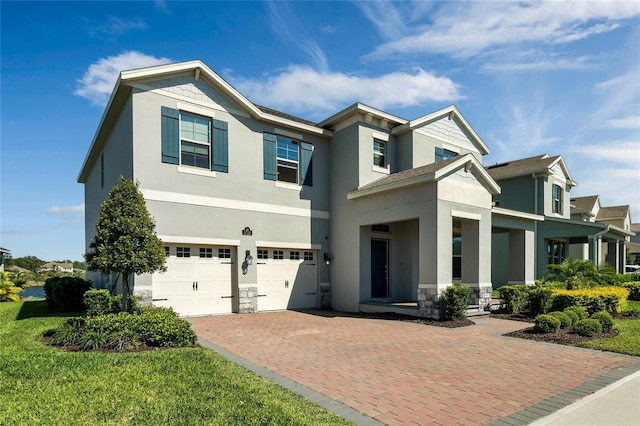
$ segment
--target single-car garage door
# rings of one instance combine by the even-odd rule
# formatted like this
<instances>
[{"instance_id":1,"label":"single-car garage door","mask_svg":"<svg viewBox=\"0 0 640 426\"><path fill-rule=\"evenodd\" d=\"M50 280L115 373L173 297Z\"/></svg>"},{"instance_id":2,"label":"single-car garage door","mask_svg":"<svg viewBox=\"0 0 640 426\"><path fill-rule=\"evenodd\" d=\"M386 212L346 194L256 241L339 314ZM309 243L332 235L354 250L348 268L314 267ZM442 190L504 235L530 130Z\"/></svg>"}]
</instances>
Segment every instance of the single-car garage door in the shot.
<instances>
[{"instance_id":1,"label":"single-car garage door","mask_svg":"<svg viewBox=\"0 0 640 426\"><path fill-rule=\"evenodd\" d=\"M182 245L176 245L164 246L167 253L167 271L163 273L154 273L153 278L153 305L171 307L182 316L195 315L224 314L232 312L232 270L235 251L234 247Z\"/></svg>"},{"instance_id":2,"label":"single-car garage door","mask_svg":"<svg viewBox=\"0 0 640 426\"><path fill-rule=\"evenodd\" d=\"M317 291L317 252L309 250L259 248L257 252L258 298L258 311L293 309L312 308L316 307Z\"/></svg>"}]
</instances>

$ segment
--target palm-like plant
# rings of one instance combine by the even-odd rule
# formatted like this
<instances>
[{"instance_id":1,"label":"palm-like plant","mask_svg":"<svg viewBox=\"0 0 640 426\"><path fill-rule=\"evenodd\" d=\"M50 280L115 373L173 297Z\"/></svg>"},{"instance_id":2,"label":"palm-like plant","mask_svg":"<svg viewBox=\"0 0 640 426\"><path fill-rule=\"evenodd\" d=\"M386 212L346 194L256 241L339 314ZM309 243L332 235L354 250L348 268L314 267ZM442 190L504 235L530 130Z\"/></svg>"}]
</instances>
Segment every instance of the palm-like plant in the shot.
<instances>
[{"instance_id":1,"label":"palm-like plant","mask_svg":"<svg viewBox=\"0 0 640 426\"><path fill-rule=\"evenodd\" d=\"M16 286L11 280L8 272L2 270L0 280L0 302L11 301L15 301L17 302L21 300L19 293L24 290L20 287Z\"/></svg>"},{"instance_id":2,"label":"palm-like plant","mask_svg":"<svg viewBox=\"0 0 640 426\"><path fill-rule=\"evenodd\" d=\"M584 287L591 287L601 285L611 285L615 283L616 277L616 273L615 268L608 266L598 269L590 260L566 259L559 264L552 264L548 265L548 275L550 279L566 283L568 289Z\"/></svg>"}]
</instances>

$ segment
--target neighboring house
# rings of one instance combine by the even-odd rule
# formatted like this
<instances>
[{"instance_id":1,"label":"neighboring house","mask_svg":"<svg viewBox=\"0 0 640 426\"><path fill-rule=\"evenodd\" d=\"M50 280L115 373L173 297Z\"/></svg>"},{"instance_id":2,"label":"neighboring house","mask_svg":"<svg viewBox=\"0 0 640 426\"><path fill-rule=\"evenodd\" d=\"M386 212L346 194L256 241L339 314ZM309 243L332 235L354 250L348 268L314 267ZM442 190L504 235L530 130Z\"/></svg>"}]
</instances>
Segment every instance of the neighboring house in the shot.
<instances>
[{"instance_id":1,"label":"neighboring house","mask_svg":"<svg viewBox=\"0 0 640 426\"><path fill-rule=\"evenodd\" d=\"M635 233L635 236L630 237L629 246L632 257L632 264L636 264L640 265L640 223L630 224L630 230Z\"/></svg>"},{"instance_id":2,"label":"neighboring house","mask_svg":"<svg viewBox=\"0 0 640 426\"><path fill-rule=\"evenodd\" d=\"M120 176L137 180L166 251L168 272L135 276L134 293L159 306L171 306L183 316L332 306L340 311L399 309L395 302L407 302L413 315L440 317L439 298L447 287L458 281L472 288L473 304L482 310L491 300L492 199L501 189L481 164L488 148L454 106L410 121L358 103L316 124L254 104L199 60L122 72L119 78L78 177L85 187L85 229L87 249L95 230L100 205ZM530 222L538 216L502 209L503 217ZM114 284L112 278L91 272L88 277L99 288Z\"/></svg>"},{"instance_id":3,"label":"neighboring house","mask_svg":"<svg viewBox=\"0 0 640 426\"><path fill-rule=\"evenodd\" d=\"M549 264L556 264L569 257L591 260L601 267L605 262L615 267L620 272L624 271L625 242L633 233L612 223L604 223L596 220L601 210L598 197L587 197L571 207L570 190L576 186L561 156L551 157L545 154L486 167L488 174L500 185L501 193L495 196L492 266L492 281L495 287L510 283L524 282L530 284L536 279L544 277ZM496 214L503 208L527 214L530 228L525 231L524 239L514 239L514 229ZM525 244L525 261L513 262L512 255L514 248L521 250ZM526 279L522 280L514 273L524 268ZM525 225L523 217L521 226Z\"/></svg>"},{"instance_id":4,"label":"neighboring house","mask_svg":"<svg viewBox=\"0 0 640 426\"><path fill-rule=\"evenodd\" d=\"M41 269L43 271L49 271L69 273L73 273L73 265L74 264L70 263L48 262L43 265Z\"/></svg>"},{"instance_id":5,"label":"neighboring house","mask_svg":"<svg viewBox=\"0 0 640 426\"><path fill-rule=\"evenodd\" d=\"M10 250L0 247L0 271L4 271L4 259L6 255L10 255Z\"/></svg>"}]
</instances>

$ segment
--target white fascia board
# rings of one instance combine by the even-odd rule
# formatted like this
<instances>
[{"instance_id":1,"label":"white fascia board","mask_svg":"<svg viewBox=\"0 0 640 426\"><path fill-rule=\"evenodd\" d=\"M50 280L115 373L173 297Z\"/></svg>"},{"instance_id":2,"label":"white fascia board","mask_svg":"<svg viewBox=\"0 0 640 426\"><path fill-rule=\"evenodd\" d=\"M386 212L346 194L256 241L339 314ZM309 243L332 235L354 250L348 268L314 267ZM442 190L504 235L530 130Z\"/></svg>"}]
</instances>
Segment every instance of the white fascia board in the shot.
<instances>
[{"instance_id":1,"label":"white fascia board","mask_svg":"<svg viewBox=\"0 0 640 426\"><path fill-rule=\"evenodd\" d=\"M578 185L577 182L573 181L573 180L566 165L566 164L561 156L560 156L548 167L550 168L554 167L557 164L559 164L565 175L567 179L570 186L574 187Z\"/></svg>"},{"instance_id":2,"label":"white fascia board","mask_svg":"<svg viewBox=\"0 0 640 426\"><path fill-rule=\"evenodd\" d=\"M433 173L417 176L412 178L383 185L365 190L356 190L348 193L347 197L349 200L384 192L408 187L424 183L435 181L435 174Z\"/></svg>"},{"instance_id":3,"label":"white fascia board","mask_svg":"<svg viewBox=\"0 0 640 426\"><path fill-rule=\"evenodd\" d=\"M544 216L540 215L523 212L497 207L492 207L492 214L500 215L501 216L512 217L520 219L524 219L534 221L543 221L545 220Z\"/></svg>"},{"instance_id":4,"label":"white fascia board","mask_svg":"<svg viewBox=\"0 0 640 426\"><path fill-rule=\"evenodd\" d=\"M318 124L319 127L323 127L329 125L334 124L343 120L349 116L356 113L370 113L383 119L400 124L408 123L408 120L401 118L385 112L360 103L355 103L350 106L335 114L319 123Z\"/></svg>"},{"instance_id":5,"label":"white fascia board","mask_svg":"<svg viewBox=\"0 0 640 426\"><path fill-rule=\"evenodd\" d=\"M274 248L290 249L309 250L321 250L323 246L319 244L303 243L283 242L267 241L255 241L255 247Z\"/></svg>"},{"instance_id":6,"label":"white fascia board","mask_svg":"<svg viewBox=\"0 0 640 426\"><path fill-rule=\"evenodd\" d=\"M435 179L438 180L444 176L450 174L464 165L466 169L472 169L478 173L484 182L495 195L501 193L501 188L476 159L472 154L466 154L458 160L439 170L435 174Z\"/></svg>"},{"instance_id":7,"label":"white fascia board","mask_svg":"<svg viewBox=\"0 0 640 426\"><path fill-rule=\"evenodd\" d=\"M457 118L465 129L470 134L474 141L479 146L481 154L489 154L489 150L487 146L480 137L466 120L455 106L453 105L447 107L406 123L393 129L392 134L398 134L410 131L428 122L436 120L444 116L451 114Z\"/></svg>"},{"instance_id":8,"label":"white fascia board","mask_svg":"<svg viewBox=\"0 0 640 426\"><path fill-rule=\"evenodd\" d=\"M240 246L240 240L230 239L211 238L199 237L178 236L172 235L158 235L158 238L162 240L163 243L172 243L202 245L209 245L232 246Z\"/></svg>"}]
</instances>

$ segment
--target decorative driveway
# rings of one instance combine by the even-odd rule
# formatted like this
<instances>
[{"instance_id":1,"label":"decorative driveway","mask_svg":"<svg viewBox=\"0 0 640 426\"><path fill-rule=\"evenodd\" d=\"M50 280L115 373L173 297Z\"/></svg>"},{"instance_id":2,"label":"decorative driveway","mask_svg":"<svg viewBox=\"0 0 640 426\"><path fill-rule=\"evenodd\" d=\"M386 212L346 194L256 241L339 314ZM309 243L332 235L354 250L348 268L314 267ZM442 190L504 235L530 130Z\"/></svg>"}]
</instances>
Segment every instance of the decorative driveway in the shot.
<instances>
[{"instance_id":1,"label":"decorative driveway","mask_svg":"<svg viewBox=\"0 0 640 426\"><path fill-rule=\"evenodd\" d=\"M504 333L527 327L525 323L489 318L472 318L476 325L462 328L451 329L406 322L377 319L327 311L283 312L189 318L198 336L240 357L274 372L386 424L419 424L423 425L486 424L506 417L516 424L522 410L544 403L543 412L556 410L571 402L553 401L613 371L625 371L638 365L638 358L629 356L505 337Z\"/></svg>"}]
</instances>

